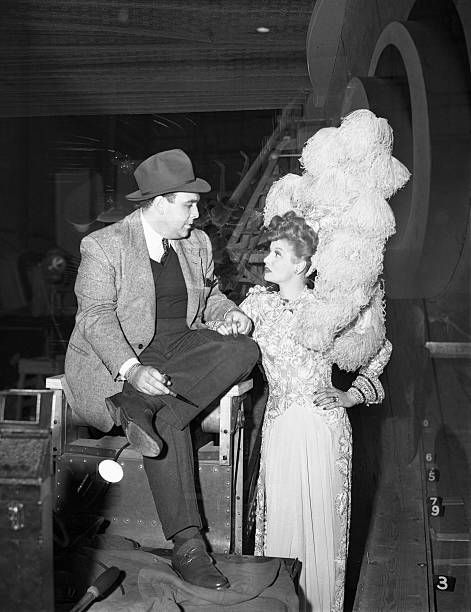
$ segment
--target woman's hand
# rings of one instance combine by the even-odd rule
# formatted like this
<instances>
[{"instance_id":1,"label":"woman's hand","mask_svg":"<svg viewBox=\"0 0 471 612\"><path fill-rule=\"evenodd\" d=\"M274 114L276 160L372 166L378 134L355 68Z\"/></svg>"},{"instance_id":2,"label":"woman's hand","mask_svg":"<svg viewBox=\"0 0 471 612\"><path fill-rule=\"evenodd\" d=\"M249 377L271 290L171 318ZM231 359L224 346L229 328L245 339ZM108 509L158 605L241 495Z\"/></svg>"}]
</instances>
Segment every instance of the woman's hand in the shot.
<instances>
[{"instance_id":1,"label":"woman's hand","mask_svg":"<svg viewBox=\"0 0 471 612\"><path fill-rule=\"evenodd\" d=\"M248 335L252 328L252 322L250 318L243 312L237 309L229 310L224 317L224 322L226 327L232 335L236 337L239 333L244 335Z\"/></svg>"},{"instance_id":2,"label":"woman's hand","mask_svg":"<svg viewBox=\"0 0 471 612\"><path fill-rule=\"evenodd\" d=\"M344 392L332 386L326 387L314 393L313 398L315 406L323 409L324 410L329 410L340 407L348 408L354 406L357 402L348 392Z\"/></svg>"},{"instance_id":3,"label":"woman's hand","mask_svg":"<svg viewBox=\"0 0 471 612\"><path fill-rule=\"evenodd\" d=\"M213 328L214 330L215 331L221 335L230 335L232 334L232 330L230 326L225 323L224 321L220 321L217 326Z\"/></svg>"},{"instance_id":4,"label":"woman's hand","mask_svg":"<svg viewBox=\"0 0 471 612\"><path fill-rule=\"evenodd\" d=\"M221 321L215 329L220 335L232 335L236 338L240 334L248 335L252 328L252 321L244 312L233 310L226 314L224 321Z\"/></svg>"}]
</instances>

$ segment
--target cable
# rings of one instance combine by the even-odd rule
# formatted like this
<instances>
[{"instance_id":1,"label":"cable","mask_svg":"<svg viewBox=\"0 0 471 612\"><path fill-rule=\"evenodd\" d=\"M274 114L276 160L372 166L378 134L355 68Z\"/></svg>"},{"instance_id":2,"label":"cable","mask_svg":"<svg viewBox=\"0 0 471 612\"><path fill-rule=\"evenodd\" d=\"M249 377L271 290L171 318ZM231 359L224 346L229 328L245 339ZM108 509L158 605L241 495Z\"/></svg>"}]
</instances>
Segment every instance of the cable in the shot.
<instances>
[{"instance_id":1,"label":"cable","mask_svg":"<svg viewBox=\"0 0 471 612\"><path fill-rule=\"evenodd\" d=\"M115 566L111 566L101 574L98 577L88 588L85 594L73 607L70 612L80 612L85 609L96 599L110 590L117 581L121 574L121 570Z\"/></svg>"},{"instance_id":2,"label":"cable","mask_svg":"<svg viewBox=\"0 0 471 612\"><path fill-rule=\"evenodd\" d=\"M117 462L119 457L124 450L128 447L130 446L130 442L126 442L117 452L115 455L114 460L115 461Z\"/></svg>"}]
</instances>

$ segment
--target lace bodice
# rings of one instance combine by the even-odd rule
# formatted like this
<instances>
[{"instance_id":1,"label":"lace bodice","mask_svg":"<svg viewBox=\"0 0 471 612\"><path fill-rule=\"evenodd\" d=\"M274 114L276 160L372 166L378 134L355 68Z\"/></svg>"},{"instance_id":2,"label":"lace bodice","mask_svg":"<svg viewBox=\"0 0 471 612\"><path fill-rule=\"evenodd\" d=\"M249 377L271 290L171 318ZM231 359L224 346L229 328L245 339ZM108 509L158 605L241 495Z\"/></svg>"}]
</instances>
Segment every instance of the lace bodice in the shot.
<instances>
[{"instance_id":1,"label":"lace bodice","mask_svg":"<svg viewBox=\"0 0 471 612\"><path fill-rule=\"evenodd\" d=\"M293 329L297 324L297 316L305 316L306 308L311 301L314 305L315 299L312 290L306 288L300 296L294 300L284 300L278 292L267 291L264 287L254 287L239 307L254 321L253 337L260 346L263 366L269 385L269 396L265 417L268 421L283 413L290 404L310 402L312 406L312 396L315 391L331 384L331 376L333 361L332 351L320 352L309 349L297 343ZM374 373L375 378L379 377L389 357L388 351L381 360L372 361L364 365L370 376ZM343 411L343 408L326 411L318 410L329 420L336 420Z\"/></svg>"}]
</instances>

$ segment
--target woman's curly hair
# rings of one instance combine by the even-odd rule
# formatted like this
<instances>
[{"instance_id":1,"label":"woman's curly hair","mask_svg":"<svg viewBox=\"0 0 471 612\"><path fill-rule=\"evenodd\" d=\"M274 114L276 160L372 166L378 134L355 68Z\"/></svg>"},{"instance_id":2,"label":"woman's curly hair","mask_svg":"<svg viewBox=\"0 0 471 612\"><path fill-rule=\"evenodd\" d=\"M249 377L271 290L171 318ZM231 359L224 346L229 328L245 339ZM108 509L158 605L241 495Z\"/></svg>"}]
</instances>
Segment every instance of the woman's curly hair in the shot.
<instances>
[{"instance_id":1,"label":"woman's curly hair","mask_svg":"<svg viewBox=\"0 0 471 612\"><path fill-rule=\"evenodd\" d=\"M312 257L316 251L318 243L318 235L310 225L308 225L303 217L299 216L293 211L289 211L281 215L276 215L271 219L264 237L265 241L270 242L277 240L286 239L293 247L293 251L297 257L303 259L309 264Z\"/></svg>"}]
</instances>

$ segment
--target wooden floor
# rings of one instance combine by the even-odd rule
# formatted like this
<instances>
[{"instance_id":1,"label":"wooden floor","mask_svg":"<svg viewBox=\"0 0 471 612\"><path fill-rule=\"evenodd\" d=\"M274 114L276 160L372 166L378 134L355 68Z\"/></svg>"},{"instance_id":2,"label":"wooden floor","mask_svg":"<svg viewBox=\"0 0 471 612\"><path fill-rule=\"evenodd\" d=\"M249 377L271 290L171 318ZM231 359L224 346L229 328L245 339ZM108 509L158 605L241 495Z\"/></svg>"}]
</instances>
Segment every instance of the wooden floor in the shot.
<instances>
[{"instance_id":1,"label":"wooden floor","mask_svg":"<svg viewBox=\"0 0 471 612\"><path fill-rule=\"evenodd\" d=\"M411 612L418 611L458 612L471 610L471 555L470 547L471 469L471 383L470 360L462 357L451 359L433 357L425 347L427 341L450 341L450 332L439 323L436 312L442 305L421 300L400 300L388 303L388 337L393 341L394 351L383 381L386 388L386 399L381 407L370 406L351 411L354 445L351 537L345 609L357 612L376 612L385 610Z\"/></svg>"},{"instance_id":2,"label":"wooden floor","mask_svg":"<svg viewBox=\"0 0 471 612\"><path fill-rule=\"evenodd\" d=\"M373 518L365 548L363 561L358 582L354 607L355 612L392 611L424 612L433 609L430 600L430 588L431 582L430 563L431 557L426 538L423 500L424 496L420 474L421 466L418 454L409 464L401 457L398 448L394 448L394 441L400 436L404 423L392 419L385 427L384 435L393 442L390 446L390 463L387 470L382 474L381 483L376 493L376 502L373 509Z\"/></svg>"}]
</instances>

